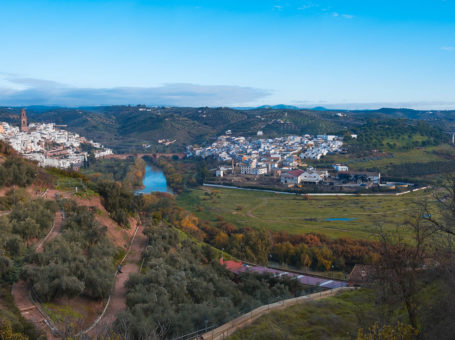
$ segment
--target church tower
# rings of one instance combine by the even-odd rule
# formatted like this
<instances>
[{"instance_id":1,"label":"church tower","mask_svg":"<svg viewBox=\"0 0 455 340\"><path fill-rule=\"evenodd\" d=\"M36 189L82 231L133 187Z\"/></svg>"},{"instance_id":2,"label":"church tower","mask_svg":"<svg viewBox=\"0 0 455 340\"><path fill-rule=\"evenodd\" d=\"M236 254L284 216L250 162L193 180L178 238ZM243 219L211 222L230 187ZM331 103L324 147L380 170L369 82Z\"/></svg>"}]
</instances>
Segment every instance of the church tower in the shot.
<instances>
[{"instance_id":1,"label":"church tower","mask_svg":"<svg viewBox=\"0 0 455 340\"><path fill-rule=\"evenodd\" d=\"M24 108L21 110L20 123L20 131L23 132L27 132L28 128L26 112Z\"/></svg>"}]
</instances>

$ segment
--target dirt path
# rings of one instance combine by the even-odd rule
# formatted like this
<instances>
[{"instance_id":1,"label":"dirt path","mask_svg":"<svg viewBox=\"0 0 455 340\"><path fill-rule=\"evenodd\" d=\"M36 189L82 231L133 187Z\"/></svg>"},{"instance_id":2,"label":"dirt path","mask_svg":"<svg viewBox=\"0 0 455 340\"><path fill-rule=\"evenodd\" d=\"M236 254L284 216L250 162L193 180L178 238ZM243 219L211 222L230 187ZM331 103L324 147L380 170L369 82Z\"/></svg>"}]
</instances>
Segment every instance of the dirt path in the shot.
<instances>
[{"instance_id":1,"label":"dirt path","mask_svg":"<svg viewBox=\"0 0 455 340\"><path fill-rule=\"evenodd\" d=\"M57 339L52 333L43 316L31 300L29 294L29 289L27 283L22 280L13 285L12 294L14 298L15 303L23 317L30 322L39 330L43 332L49 340Z\"/></svg>"},{"instance_id":2,"label":"dirt path","mask_svg":"<svg viewBox=\"0 0 455 340\"><path fill-rule=\"evenodd\" d=\"M45 237L45 238L41 240L36 249L36 253L41 253L43 250L43 246L45 242L48 242L54 239L61 231L61 230L63 223L63 211L58 211L55 215L53 226L49 232Z\"/></svg>"},{"instance_id":3,"label":"dirt path","mask_svg":"<svg viewBox=\"0 0 455 340\"><path fill-rule=\"evenodd\" d=\"M256 210L261 207L267 204L268 202L267 198L264 198L262 202L257 205L249 210L248 209L247 215L252 218L260 219L251 212L255 210Z\"/></svg>"},{"instance_id":4,"label":"dirt path","mask_svg":"<svg viewBox=\"0 0 455 340\"><path fill-rule=\"evenodd\" d=\"M31 300L29 287L23 279L13 285L12 289L12 293L16 305L20 311L22 316L33 324L47 336L47 339L57 339L52 333L47 323L47 321L37 307ZM38 245L36 250L38 253L42 252L44 243L53 239L60 233L63 222L63 215L62 211L58 211L55 215L53 226L46 236Z\"/></svg>"},{"instance_id":5,"label":"dirt path","mask_svg":"<svg viewBox=\"0 0 455 340\"><path fill-rule=\"evenodd\" d=\"M144 226L139 225L134 239L129 252L126 257L122 269L122 273L119 273L116 277L114 287L106 311L96 326L89 330L88 335L91 337L101 334L112 325L119 313L127 308L126 303L127 288L125 286L130 274L137 273L139 270L140 263L142 258L142 252L147 244L147 237L143 234Z\"/></svg>"},{"instance_id":6,"label":"dirt path","mask_svg":"<svg viewBox=\"0 0 455 340\"><path fill-rule=\"evenodd\" d=\"M88 335L92 337L103 332L106 328L110 327L116 319L118 313L126 309L126 298L127 290L125 286L130 274L138 272L142 256L142 252L147 244L147 237L143 233L144 227L140 224L136 230L135 234L128 252L123 262L122 272L116 275L113 291L106 309L98 324L89 331ZM45 333L48 339L60 339L53 335L47 321L31 300L29 288L26 282L22 280L13 285L12 292L15 302L20 311L22 316L35 325L35 327ZM58 211L55 217L53 227L37 247L37 253L42 252L44 244L53 239L60 233L63 222L63 211Z\"/></svg>"}]
</instances>

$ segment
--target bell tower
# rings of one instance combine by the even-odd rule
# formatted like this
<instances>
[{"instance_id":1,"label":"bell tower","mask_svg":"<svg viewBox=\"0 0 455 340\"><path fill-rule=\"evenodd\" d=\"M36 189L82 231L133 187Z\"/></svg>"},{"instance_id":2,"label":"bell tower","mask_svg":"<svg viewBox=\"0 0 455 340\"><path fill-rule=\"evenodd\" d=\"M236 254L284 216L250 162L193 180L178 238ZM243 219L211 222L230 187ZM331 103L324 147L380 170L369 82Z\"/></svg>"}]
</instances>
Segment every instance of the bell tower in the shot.
<instances>
[{"instance_id":1,"label":"bell tower","mask_svg":"<svg viewBox=\"0 0 455 340\"><path fill-rule=\"evenodd\" d=\"M27 132L28 130L27 118L25 109L24 108L21 110L20 121L20 131L23 132Z\"/></svg>"}]
</instances>

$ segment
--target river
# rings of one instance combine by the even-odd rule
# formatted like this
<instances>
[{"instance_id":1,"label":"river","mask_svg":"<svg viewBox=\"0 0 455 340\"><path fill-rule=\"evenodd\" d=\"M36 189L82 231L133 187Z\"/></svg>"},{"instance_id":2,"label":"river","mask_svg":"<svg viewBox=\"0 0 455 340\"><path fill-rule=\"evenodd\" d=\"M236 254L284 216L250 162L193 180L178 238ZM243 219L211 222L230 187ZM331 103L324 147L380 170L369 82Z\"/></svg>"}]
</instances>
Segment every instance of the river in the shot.
<instances>
[{"instance_id":1,"label":"river","mask_svg":"<svg viewBox=\"0 0 455 340\"><path fill-rule=\"evenodd\" d=\"M146 194L154 192L163 192L172 193L172 191L167 185L166 178L162 170L154 166L146 165L145 174L143 180L143 186L145 187L135 192L137 194Z\"/></svg>"}]
</instances>

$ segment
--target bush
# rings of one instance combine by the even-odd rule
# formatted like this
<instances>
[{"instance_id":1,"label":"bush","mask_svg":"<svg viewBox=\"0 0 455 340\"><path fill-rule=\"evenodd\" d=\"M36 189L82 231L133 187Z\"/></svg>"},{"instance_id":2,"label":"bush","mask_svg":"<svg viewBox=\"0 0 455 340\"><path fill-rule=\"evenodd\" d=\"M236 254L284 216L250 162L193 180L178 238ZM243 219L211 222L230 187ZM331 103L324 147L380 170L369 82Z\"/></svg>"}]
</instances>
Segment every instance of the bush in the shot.
<instances>
[{"instance_id":1,"label":"bush","mask_svg":"<svg viewBox=\"0 0 455 340\"><path fill-rule=\"evenodd\" d=\"M93 298L104 298L108 296L111 288L113 275L115 270L114 265L115 249L106 236L106 227L102 226L96 222L94 211L86 207L78 207L71 201L64 202L66 217L62 234L47 244L42 253L34 255L31 259L31 264L25 266L22 275L30 280L35 291L44 301L49 301L62 296L72 297L83 295Z\"/></svg>"},{"instance_id":2,"label":"bush","mask_svg":"<svg viewBox=\"0 0 455 340\"><path fill-rule=\"evenodd\" d=\"M35 166L31 163L21 158L17 157L9 157L0 167L0 187L4 186L8 186L17 185L23 187L27 186L33 183L37 175L37 171Z\"/></svg>"}]
</instances>

